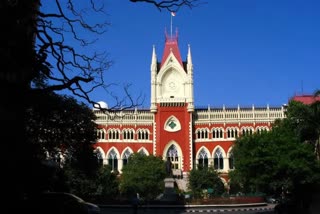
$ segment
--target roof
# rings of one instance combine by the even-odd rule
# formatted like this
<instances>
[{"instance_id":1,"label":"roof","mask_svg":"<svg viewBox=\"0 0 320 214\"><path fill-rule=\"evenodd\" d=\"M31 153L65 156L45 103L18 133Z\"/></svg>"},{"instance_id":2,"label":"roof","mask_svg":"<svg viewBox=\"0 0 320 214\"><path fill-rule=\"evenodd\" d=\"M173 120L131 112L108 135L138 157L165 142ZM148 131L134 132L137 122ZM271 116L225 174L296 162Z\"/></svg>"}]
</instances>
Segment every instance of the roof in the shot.
<instances>
[{"instance_id":1,"label":"roof","mask_svg":"<svg viewBox=\"0 0 320 214\"><path fill-rule=\"evenodd\" d=\"M178 37L177 35L173 36L170 36L170 38L167 34L166 37L165 46L161 63L161 68L168 57L171 52L171 50L173 54L176 58L182 67L183 67L183 63L181 57L178 45Z\"/></svg>"},{"instance_id":2,"label":"roof","mask_svg":"<svg viewBox=\"0 0 320 214\"><path fill-rule=\"evenodd\" d=\"M309 95L297 95L292 98L290 99L295 101L302 102L304 104L308 105L313 103L317 101L320 101L320 97L319 96Z\"/></svg>"}]
</instances>

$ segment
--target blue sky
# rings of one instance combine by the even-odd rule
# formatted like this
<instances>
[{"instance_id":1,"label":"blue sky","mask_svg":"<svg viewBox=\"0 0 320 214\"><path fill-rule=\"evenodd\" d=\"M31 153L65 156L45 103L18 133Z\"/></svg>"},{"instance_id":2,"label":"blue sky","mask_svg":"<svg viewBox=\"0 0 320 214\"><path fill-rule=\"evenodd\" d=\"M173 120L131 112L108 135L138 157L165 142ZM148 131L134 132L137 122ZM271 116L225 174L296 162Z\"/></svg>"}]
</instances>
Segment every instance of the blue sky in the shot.
<instances>
[{"instance_id":1,"label":"blue sky","mask_svg":"<svg viewBox=\"0 0 320 214\"><path fill-rule=\"evenodd\" d=\"M178 29L179 37L179 46L182 58L186 59L188 45L190 43L194 67L194 97L196 106L229 107L241 106L246 107L254 105L263 107L267 105L278 106L288 102L289 98L296 94L309 94L320 88L320 0L206 0L207 3L192 9L186 7L179 10L173 18L173 30ZM132 3L128 0L110 0L105 2L107 15L106 19L111 23L106 33L101 36L94 47L108 52L110 59L114 61L114 65L106 72L105 80L109 83L132 84L130 91L135 97L141 93L147 96L142 107L150 108L150 69L152 46L155 45L158 61L161 61L164 44L164 36L165 28L170 33L170 13L164 10L160 11L150 4L140 3ZM97 101L103 100L110 104L114 101L102 90L98 90L90 96ZM110 88L121 96L120 87Z\"/></svg>"}]
</instances>

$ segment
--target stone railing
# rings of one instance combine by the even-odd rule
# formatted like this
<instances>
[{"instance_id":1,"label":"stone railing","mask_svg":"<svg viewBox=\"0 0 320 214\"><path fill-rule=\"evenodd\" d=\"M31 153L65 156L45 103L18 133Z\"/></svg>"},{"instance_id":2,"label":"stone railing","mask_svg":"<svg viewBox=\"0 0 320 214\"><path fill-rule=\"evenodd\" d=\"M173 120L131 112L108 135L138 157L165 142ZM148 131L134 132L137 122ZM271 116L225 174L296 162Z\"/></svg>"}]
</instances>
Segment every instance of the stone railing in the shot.
<instances>
[{"instance_id":1,"label":"stone railing","mask_svg":"<svg viewBox=\"0 0 320 214\"><path fill-rule=\"evenodd\" d=\"M97 124L107 124L118 123L116 124L123 123L135 123L133 124L139 123L152 123L154 120L154 114L152 113L148 110L130 110L115 112L109 112L105 113L105 112L99 110L95 110L94 112L97 118L96 121Z\"/></svg>"},{"instance_id":2,"label":"stone railing","mask_svg":"<svg viewBox=\"0 0 320 214\"><path fill-rule=\"evenodd\" d=\"M255 108L254 106L251 108L224 108L226 107L220 108L212 108L208 107L208 109L196 109L194 114L194 118L195 123L237 123L250 122L248 123L257 122L272 122L277 119L285 117L285 107L269 107L269 106L262 108L261 107Z\"/></svg>"}]
</instances>

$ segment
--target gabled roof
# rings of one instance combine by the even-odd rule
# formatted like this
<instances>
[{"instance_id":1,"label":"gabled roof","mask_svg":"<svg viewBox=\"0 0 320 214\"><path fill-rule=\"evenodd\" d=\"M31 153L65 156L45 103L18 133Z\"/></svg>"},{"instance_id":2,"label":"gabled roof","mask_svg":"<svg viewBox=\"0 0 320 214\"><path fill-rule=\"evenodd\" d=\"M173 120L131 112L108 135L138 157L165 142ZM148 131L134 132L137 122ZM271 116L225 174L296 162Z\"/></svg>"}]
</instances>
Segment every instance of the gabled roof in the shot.
<instances>
[{"instance_id":1,"label":"gabled roof","mask_svg":"<svg viewBox=\"0 0 320 214\"><path fill-rule=\"evenodd\" d=\"M307 105L311 104L317 101L320 101L320 97L318 96L316 97L312 95L298 95L294 96L291 100L297 101Z\"/></svg>"},{"instance_id":2,"label":"gabled roof","mask_svg":"<svg viewBox=\"0 0 320 214\"><path fill-rule=\"evenodd\" d=\"M173 36L170 36L166 35L166 38L164 50L160 68L161 68L166 60L170 54L172 52L175 57L183 68L183 63L181 57L178 45L178 37L177 35Z\"/></svg>"}]
</instances>

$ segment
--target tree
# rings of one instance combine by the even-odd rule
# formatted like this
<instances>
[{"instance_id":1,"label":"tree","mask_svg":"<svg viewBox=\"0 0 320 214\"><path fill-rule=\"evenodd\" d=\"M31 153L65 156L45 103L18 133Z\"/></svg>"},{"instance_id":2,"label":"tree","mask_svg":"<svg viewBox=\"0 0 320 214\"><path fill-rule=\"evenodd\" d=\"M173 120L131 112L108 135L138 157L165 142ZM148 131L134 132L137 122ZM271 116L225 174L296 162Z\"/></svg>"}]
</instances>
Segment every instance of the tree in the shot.
<instances>
[{"instance_id":1,"label":"tree","mask_svg":"<svg viewBox=\"0 0 320 214\"><path fill-rule=\"evenodd\" d=\"M295 101L291 101L288 106L286 114L288 119L290 120L301 142L308 143L314 147L314 151L318 160L320 160L320 101L316 101L310 105L306 105L300 102ZM316 90L314 94L315 98L320 96L320 90Z\"/></svg>"},{"instance_id":2,"label":"tree","mask_svg":"<svg viewBox=\"0 0 320 214\"><path fill-rule=\"evenodd\" d=\"M37 93L30 99L26 114L25 126L27 135L27 140L33 147L37 147L38 155L45 155L54 156L58 151L63 152L68 151L69 153L80 152L82 146L91 145L96 142L96 126L95 122L96 117L92 110L83 103L80 103L75 99L69 96L59 95L52 93Z\"/></svg>"},{"instance_id":3,"label":"tree","mask_svg":"<svg viewBox=\"0 0 320 214\"><path fill-rule=\"evenodd\" d=\"M98 176L98 179L96 179L97 186L95 194L96 194L98 198L97 199L101 201L111 200L116 198L119 194L119 181L117 173L111 171L111 167L107 165L105 165L100 168Z\"/></svg>"},{"instance_id":4,"label":"tree","mask_svg":"<svg viewBox=\"0 0 320 214\"><path fill-rule=\"evenodd\" d=\"M225 192L225 190L224 185L220 178L218 173L211 167L207 168L201 168L195 169L195 168L190 171L189 180L189 188L197 199L203 196L203 190L208 190L209 188L213 189L213 191L212 195L220 195Z\"/></svg>"},{"instance_id":5,"label":"tree","mask_svg":"<svg viewBox=\"0 0 320 214\"><path fill-rule=\"evenodd\" d=\"M163 9L167 10L171 12L175 12L179 10L181 7L186 6L190 8L190 9L195 7L199 5L199 4L203 4L206 2L200 2L200 0L169 0L165 1L161 0L129 0L134 3L140 2L152 4L161 11Z\"/></svg>"},{"instance_id":6,"label":"tree","mask_svg":"<svg viewBox=\"0 0 320 214\"><path fill-rule=\"evenodd\" d=\"M41 12L41 0L36 0L31 2L10 0L0 2L1 25L5 30L2 34L3 41L0 52L1 59L0 84L0 98L2 102L0 113L1 122L4 126L1 132L1 139L10 139L10 143L4 143L2 150L6 152L1 157L2 162L8 162L3 168L3 189L7 200L14 201L18 198L24 198L21 191L24 187L19 178L22 172L17 170L25 160L24 152L26 135L24 125L26 114L27 103L32 93L56 91L66 89L77 96L91 104L96 104L90 97L89 93L97 87L109 87L102 78L102 74L112 63L108 61L104 53L96 53L88 52L87 56L84 47L92 42L80 36L81 32L86 30L93 33L90 38L96 38L103 33L108 23L104 21L100 23L90 23L86 17L91 17L86 14L84 8L77 8L78 4L71 0L66 0L63 6L59 0L54 1L56 12L46 13ZM139 98L135 101L128 92L129 88L125 87L126 96L122 99L116 98L116 103L114 107L106 110L129 108L141 104ZM102 8L93 1L88 1L88 5L94 13L101 14ZM67 39L72 38L82 46L82 51L77 52L72 43L67 44ZM53 25L56 23L64 24L59 26ZM29 156L34 156L32 150ZM48 62L52 59L57 61ZM181 1L187 3L190 1Z\"/></svg>"},{"instance_id":7,"label":"tree","mask_svg":"<svg viewBox=\"0 0 320 214\"><path fill-rule=\"evenodd\" d=\"M96 201L97 203L106 202L106 200L112 201L112 200L116 199L119 194L119 182L117 176L117 174L111 171L109 166L101 166L95 173L90 176L88 176L85 172L73 167L72 168L72 164L67 164L65 168L63 169L63 173L62 178L64 178L64 183L65 189L69 192L73 193L87 200L92 201Z\"/></svg>"},{"instance_id":8,"label":"tree","mask_svg":"<svg viewBox=\"0 0 320 214\"><path fill-rule=\"evenodd\" d=\"M142 197L148 200L154 199L157 196L164 191L164 180L166 176L165 163L161 157L157 157L152 155L147 156L143 154L138 153L134 153L129 157L127 165L123 166L120 182L120 191L124 194L130 197L134 196L137 192Z\"/></svg>"},{"instance_id":9,"label":"tree","mask_svg":"<svg viewBox=\"0 0 320 214\"><path fill-rule=\"evenodd\" d=\"M21 149L25 150L23 154L24 163L20 163L28 170L33 169L30 173L27 173L24 180L29 183L26 187L37 190L33 185L37 185L36 181L32 176L41 177L45 176L37 168L48 168L47 171L51 169L52 173L64 166L65 162L69 163L73 168L78 170L88 177L93 177L96 173L99 167L98 160L95 155L93 145L96 141L96 131L95 116L91 109L84 104L79 103L74 98L50 93L43 92L37 94L30 99L26 114L25 128L26 140ZM48 189L52 188L49 181L43 188ZM46 175L51 177L50 173Z\"/></svg>"},{"instance_id":10,"label":"tree","mask_svg":"<svg viewBox=\"0 0 320 214\"><path fill-rule=\"evenodd\" d=\"M311 187L319 183L320 173L319 163L316 159L311 146L308 144L301 144L295 133L290 120L284 119L276 122L272 130L269 132L242 137L236 140L233 150L235 161L235 171L230 174L232 180L237 183L240 183L244 192L263 192L269 194L275 194L280 195L283 193L291 193L296 196L300 197L311 193Z\"/></svg>"}]
</instances>

